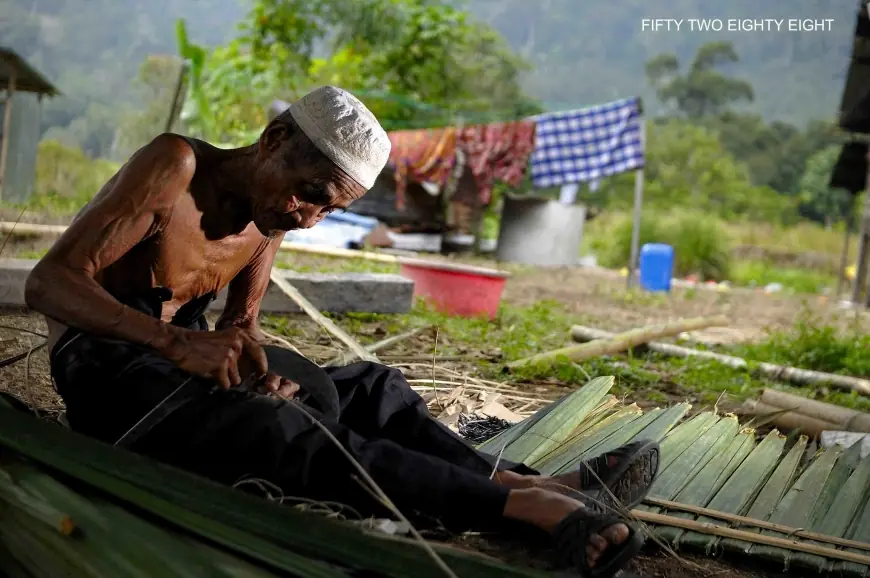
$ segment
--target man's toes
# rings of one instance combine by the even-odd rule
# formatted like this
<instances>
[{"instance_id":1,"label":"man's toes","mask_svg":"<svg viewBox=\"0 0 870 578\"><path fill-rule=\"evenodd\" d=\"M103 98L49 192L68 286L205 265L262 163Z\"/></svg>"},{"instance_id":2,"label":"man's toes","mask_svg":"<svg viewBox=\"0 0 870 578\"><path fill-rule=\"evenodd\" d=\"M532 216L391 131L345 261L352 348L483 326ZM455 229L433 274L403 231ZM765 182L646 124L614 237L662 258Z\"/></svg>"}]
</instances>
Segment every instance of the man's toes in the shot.
<instances>
[{"instance_id":1,"label":"man's toes","mask_svg":"<svg viewBox=\"0 0 870 578\"><path fill-rule=\"evenodd\" d=\"M616 545L625 542L628 538L630 533L628 527L624 524L614 524L603 530L600 537L606 541L606 544L611 544Z\"/></svg>"},{"instance_id":2,"label":"man's toes","mask_svg":"<svg viewBox=\"0 0 870 578\"><path fill-rule=\"evenodd\" d=\"M607 540L598 534L592 534L589 538L586 546L587 560L591 568L597 561L608 546Z\"/></svg>"}]
</instances>

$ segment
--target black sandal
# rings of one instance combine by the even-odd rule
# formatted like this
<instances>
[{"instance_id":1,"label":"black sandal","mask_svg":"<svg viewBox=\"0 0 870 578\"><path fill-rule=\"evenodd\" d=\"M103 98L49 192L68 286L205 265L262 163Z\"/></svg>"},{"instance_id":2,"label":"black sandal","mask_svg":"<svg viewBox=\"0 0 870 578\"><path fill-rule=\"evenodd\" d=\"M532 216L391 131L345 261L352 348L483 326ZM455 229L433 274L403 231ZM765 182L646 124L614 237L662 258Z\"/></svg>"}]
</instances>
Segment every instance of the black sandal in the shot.
<instances>
[{"instance_id":1,"label":"black sandal","mask_svg":"<svg viewBox=\"0 0 870 578\"><path fill-rule=\"evenodd\" d=\"M556 564L562 569L577 571L583 578L610 578L620 571L641 549L644 543L644 539L640 531L616 515L600 513L588 508L577 510L560 522L553 533L556 551ZM630 533L624 542L617 544L609 544L593 568L589 566L586 550L589 539L592 535L616 524L626 524Z\"/></svg>"},{"instance_id":2,"label":"black sandal","mask_svg":"<svg viewBox=\"0 0 870 578\"><path fill-rule=\"evenodd\" d=\"M657 442L648 440L638 440L630 443L590 459L581 463L577 471L580 478L580 491L585 493L598 490L596 498L608 507L615 508L619 506L632 509L643 501L658 473L660 459L660 447ZM616 457L617 464L611 467L608 463L610 457ZM613 503L615 497L619 504ZM609 490L604 490L601 484Z\"/></svg>"}]
</instances>

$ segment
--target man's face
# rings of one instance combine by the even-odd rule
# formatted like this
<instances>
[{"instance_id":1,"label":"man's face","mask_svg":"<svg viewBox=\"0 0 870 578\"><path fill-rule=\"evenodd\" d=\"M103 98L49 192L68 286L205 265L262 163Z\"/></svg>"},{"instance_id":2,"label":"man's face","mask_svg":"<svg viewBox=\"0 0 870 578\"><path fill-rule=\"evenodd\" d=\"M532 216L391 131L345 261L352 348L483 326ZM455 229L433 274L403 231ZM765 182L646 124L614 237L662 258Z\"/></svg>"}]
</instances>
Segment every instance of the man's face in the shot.
<instances>
[{"instance_id":1,"label":"man's face","mask_svg":"<svg viewBox=\"0 0 870 578\"><path fill-rule=\"evenodd\" d=\"M286 131L279 127L273 131L271 126L265 131L260 145L259 166L255 180L252 208L254 222L261 233L268 236L295 229L304 229L312 227L333 211L345 209L367 191L323 155L312 162L293 154L295 149L292 140L286 136Z\"/></svg>"}]
</instances>

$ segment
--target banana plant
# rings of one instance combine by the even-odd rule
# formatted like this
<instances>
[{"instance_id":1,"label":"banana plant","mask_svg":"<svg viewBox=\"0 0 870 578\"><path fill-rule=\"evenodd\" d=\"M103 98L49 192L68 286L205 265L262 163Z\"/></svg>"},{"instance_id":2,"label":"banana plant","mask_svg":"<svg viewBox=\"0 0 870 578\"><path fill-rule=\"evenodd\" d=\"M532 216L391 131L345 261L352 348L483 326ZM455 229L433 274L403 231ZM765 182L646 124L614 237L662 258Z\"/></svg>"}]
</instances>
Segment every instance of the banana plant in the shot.
<instances>
[{"instance_id":1,"label":"banana plant","mask_svg":"<svg viewBox=\"0 0 870 578\"><path fill-rule=\"evenodd\" d=\"M203 89L203 72L208 55L205 49L190 42L184 20L179 18L176 22L176 37L179 54L185 63L187 74L188 89L182 113L182 118L198 127L206 139L215 139L218 135L217 123L209 102Z\"/></svg>"}]
</instances>

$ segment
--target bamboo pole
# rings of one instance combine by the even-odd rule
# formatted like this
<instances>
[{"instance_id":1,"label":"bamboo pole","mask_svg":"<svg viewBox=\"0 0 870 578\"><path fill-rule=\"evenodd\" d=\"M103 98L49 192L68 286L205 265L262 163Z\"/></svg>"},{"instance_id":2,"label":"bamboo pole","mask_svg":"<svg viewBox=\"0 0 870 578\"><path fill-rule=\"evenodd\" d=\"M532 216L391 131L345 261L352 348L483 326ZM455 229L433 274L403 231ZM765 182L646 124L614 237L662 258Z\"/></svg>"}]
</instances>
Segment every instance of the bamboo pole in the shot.
<instances>
[{"instance_id":1,"label":"bamboo pole","mask_svg":"<svg viewBox=\"0 0 870 578\"><path fill-rule=\"evenodd\" d=\"M378 361L377 357L367 351L352 337L336 325L333 321L326 317L294 287L284 278L278 269L273 267L270 276L271 281L289 298L294 301L297 305L317 323L344 344L363 361Z\"/></svg>"},{"instance_id":2,"label":"bamboo pole","mask_svg":"<svg viewBox=\"0 0 870 578\"><path fill-rule=\"evenodd\" d=\"M0 222L0 233L16 235L17 236L35 236L42 235L49 236L54 235L58 236L63 234L68 226L60 225L48 225L24 223L6 222Z\"/></svg>"},{"instance_id":3,"label":"bamboo pole","mask_svg":"<svg viewBox=\"0 0 870 578\"><path fill-rule=\"evenodd\" d=\"M422 332L424 328L418 328L405 333L389 337L365 347L366 351L373 354L382 349L384 349L400 342L413 337ZM352 352L347 352L340 355L326 363L325 367L346 365L357 356Z\"/></svg>"},{"instance_id":4,"label":"bamboo pole","mask_svg":"<svg viewBox=\"0 0 870 578\"><path fill-rule=\"evenodd\" d=\"M810 399L800 396L771 389L764 389L760 399L762 403L784 409L792 409L798 413L819 420L835 424L842 431L870 433L870 414Z\"/></svg>"},{"instance_id":5,"label":"bamboo pole","mask_svg":"<svg viewBox=\"0 0 870 578\"><path fill-rule=\"evenodd\" d=\"M703 523L692 520L638 510L632 510L632 515L639 520L646 523L679 528L700 533L738 540L821 556L830 559L840 560L870 566L870 556L805 542L734 529L709 523Z\"/></svg>"},{"instance_id":6,"label":"bamboo pole","mask_svg":"<svg viewBox=\"0 0 870 578\"><path fill-rule=\"evenodd\" d=\"M787 535L848 548L852 548L870 551L870 544L829 535L809 531L780 524L737 515L692 505L655 498L647 498L643 501L647 504L670 510L681 511L707 517L719 519L729 522L737 526L753 527L765 530L775 531Z\"/></svg>"},{"instance_id":7,"label":"bamboo pole","mask_svg":"<svg viewBox=\"0 0 870 578\"><path fill-rule=\"evenodd\" d=\"M718 316L694 318L635 329L604 339L600 339L580 345L567 347L533 356L510 363L507 367L511 370L545 362L550 362L563 357L575 362L583 361L596 357L618 353L625 351L659 338L674 336L684 332L696 330L714 326L723 326L728 325L728 319L723 314Z\"/></svg>"},{"instance_id":8,"label":"bamboo pole","mask_svg":"<svg viewBox=\"0 0 870 578\"><path fill-rule=\"evenodd\" d=\"M838 424L822 420L789 410L794 408L785 408L771 405L755 400L750 399L745 401L742 408L745 413L757 416L773 415L771 422L783 430L789 430L800 429L802 433L814 438L820 437L823 431L840 430Z\"/></svg>"},{"instance_id":9,"label":"bamboo pole","mask_svg":"<svg viewBox=\"0 0 870 578\"><path fill-rule=\"evenodd\" d=\"M840 390L857 392L863 395L870 395L870 381L865 379L791 367L762 362L749 364L746 360L738 357L706 351L692 349L671 344L650 342L645 344L649 349L663 355L675 357L698 357L715 361L737 369L749 369L757 372L770 379L788 382L800 385L818 385L827 384ZM580 342L603 339L613 338L613 334L608 332L582 326L573 326L571 332L573 340Z\"/></svg>"}]
</instances>

